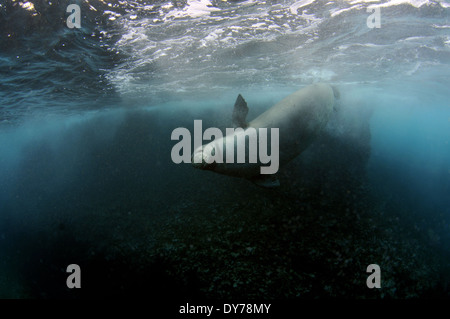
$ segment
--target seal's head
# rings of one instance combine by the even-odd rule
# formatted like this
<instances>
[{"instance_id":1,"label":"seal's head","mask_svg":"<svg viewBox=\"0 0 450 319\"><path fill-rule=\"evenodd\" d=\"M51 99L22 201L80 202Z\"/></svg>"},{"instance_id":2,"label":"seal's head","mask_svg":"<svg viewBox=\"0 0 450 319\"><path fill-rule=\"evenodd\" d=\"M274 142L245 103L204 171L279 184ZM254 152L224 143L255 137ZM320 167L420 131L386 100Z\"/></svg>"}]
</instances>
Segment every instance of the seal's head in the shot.
<instances>
[{"instance_id":1,"label":"seal's head","mask_svg":"<svg viewBox=\"0 0 450 319\"><path fill-rule=\"evenodd\" d=\"M204 145L197 148L193 153L191 158L191 162L194 167L197 168L205 170L213 170L216 165L216 162L214 161L215 149L214 143L210 143L205 145Z\"/></svg>"}]
</instances>

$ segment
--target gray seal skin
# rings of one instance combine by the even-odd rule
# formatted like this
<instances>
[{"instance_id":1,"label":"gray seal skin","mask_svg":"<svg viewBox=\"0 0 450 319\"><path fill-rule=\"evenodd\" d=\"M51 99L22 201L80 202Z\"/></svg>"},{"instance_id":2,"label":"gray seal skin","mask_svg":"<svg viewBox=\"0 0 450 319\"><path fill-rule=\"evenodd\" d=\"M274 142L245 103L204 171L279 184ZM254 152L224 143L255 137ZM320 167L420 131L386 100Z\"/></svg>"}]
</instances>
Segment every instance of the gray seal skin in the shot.
<instances>
[{"instance_id":1,"label":"gray seal skin","mask_svg":"<svg viewBox=\"0 0 450 319\"><path fill-rule=\"evenodd\" d=\"M267 128L269 142L271 128L279 128L279 162L280 168L299 155L306 149L325 127L333 110L335 98L339 96L338 90L327 84L317 83L298 90L285 98L247 124L245 118L248 112L247 104L240 94L237 98L233 113L233 122L236 127L243 127L246 132L249 127L256 128L257 132L259 128ZM260 174L260 167L270 165L259 162L249 164L247 155L245 163L208 163L208 154L217 147L218 143L223 143L224 152L227 139L233 138L235 153L237 148L235 134L226 136L222 139L217 139L195 150L192 156L192 165L197 168L208 170L227 175L241 177L249 179L259 186L268 187L279 187L279 182L275 174ZM246 146L246 155L248 152L248 136ZM202 158L200 163L194 163L194 158L198 161ZM268 155L271 150L269 145Z\"/></svg>"}]
</instances>

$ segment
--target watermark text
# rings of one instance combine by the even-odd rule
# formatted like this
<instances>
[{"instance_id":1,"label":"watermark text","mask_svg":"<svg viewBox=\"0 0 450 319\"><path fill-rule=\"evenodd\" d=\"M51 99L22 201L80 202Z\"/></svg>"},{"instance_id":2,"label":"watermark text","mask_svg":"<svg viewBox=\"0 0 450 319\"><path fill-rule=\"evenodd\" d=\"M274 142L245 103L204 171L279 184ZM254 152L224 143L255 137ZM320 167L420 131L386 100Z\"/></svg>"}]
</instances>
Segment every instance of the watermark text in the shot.
<instances>
[{"instance_id":1,"label":"watermark text","mask_svg":"<svg viewBox=\"0 0 450 319\"><path fill-rule=\"evenodd\" d=\"M270 149L269 146L269 133L267 128L257 128L249 127L245 129L241 128L226 128L225 138L220 129L212 127L206 129L203 133L201 120L194 120L194 154L191 159L191 134L188 129L182 127L174 129L171 135L171 140L179 140L179 142L173 146L171 153L172 161L177 164L182 163L190 163L199 164L205 162L206 164L221 163L251 163L270 164L267 166L260 166L260 174L274 174L278 171L279 165L279 128L270 128ZM201 145L204 140L212 142L205 145Z\"/></svg>"},{"instance_id":2,"label":"watermark text","mask_svg":"<svg viewBox=\"0 0 450 319\"><path fill-rule=\"evenodd\" d=\"M71 4L67 7L66 11L67 13L71 13L67 19L66 22L67 27L72 29L73 28L81 28L81 13L80 6L76 4Z\"/></svg>"}]
</instances>

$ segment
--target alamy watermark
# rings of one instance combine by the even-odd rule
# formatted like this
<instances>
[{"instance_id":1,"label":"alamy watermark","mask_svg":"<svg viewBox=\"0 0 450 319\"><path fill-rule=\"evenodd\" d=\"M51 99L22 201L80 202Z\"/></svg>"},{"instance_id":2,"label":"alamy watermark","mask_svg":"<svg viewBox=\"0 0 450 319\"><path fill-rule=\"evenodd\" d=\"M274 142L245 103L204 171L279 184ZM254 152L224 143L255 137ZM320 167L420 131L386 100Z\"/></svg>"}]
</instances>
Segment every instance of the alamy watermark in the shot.
<instances>
[{"instance_id":1,"label":"alamy watermark","mask_svg":"<svg viewBox=\"0 0 450 319\"><path fill-rule=\"evenodd\" d=\"M248 137L248 163L252 163L271 164L268 166L260 166L260 174L274 174L278 171L279 165L279 128L270 128L270 156L268 153L268 128L257 128L249 127L244 130L243 128L226 128L226 133L224 138L221 129L213 127L208 128L202 133L202 120L194 120L194 156L191 157L191 132L186 128L181 127L174 129L171 135L171 140L179 140L179 142L173 146L171 153L172 161L177 164L182 163L193 163L200 164L204 162L208 164L219 163L235 164L235 145L236 147L236 163L246 163L246 141ZM202 145L203 140L212 141L206 145Z\"/></svg>"},{"instance_id":2,"label":"alamy watermark","mask_svg":"<svg viewBox=\"0 0 450 319\"><path fill-rule=\"evenodd\" d=\"M66 22L67 27L72 29L73 28L81 28L81 10L79 5L75 4L71 4L67 7L66 11L67 13L71 13L67 19Z\"/></svg>"}]
</instances>

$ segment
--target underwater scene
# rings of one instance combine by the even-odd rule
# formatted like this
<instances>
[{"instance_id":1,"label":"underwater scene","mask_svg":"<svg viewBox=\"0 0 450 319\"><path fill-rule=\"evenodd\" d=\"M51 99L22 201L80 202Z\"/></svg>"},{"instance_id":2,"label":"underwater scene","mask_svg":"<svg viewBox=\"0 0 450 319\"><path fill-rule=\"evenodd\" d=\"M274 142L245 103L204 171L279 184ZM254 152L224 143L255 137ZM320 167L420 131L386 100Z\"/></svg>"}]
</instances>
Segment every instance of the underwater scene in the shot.
<instances>
[{"instance_id":1,"label":"underwater scene","mask_svg":"<svg viewBox=\"0 0 450 319\"><path fill-rule=\"evenodd\" d=\"M450 299L450 2L446 0L245 0L0 0L0 299L117 299L176 300L182 304L194 300L222 300L381 299Z\"/></svg>"}]
</instances>

